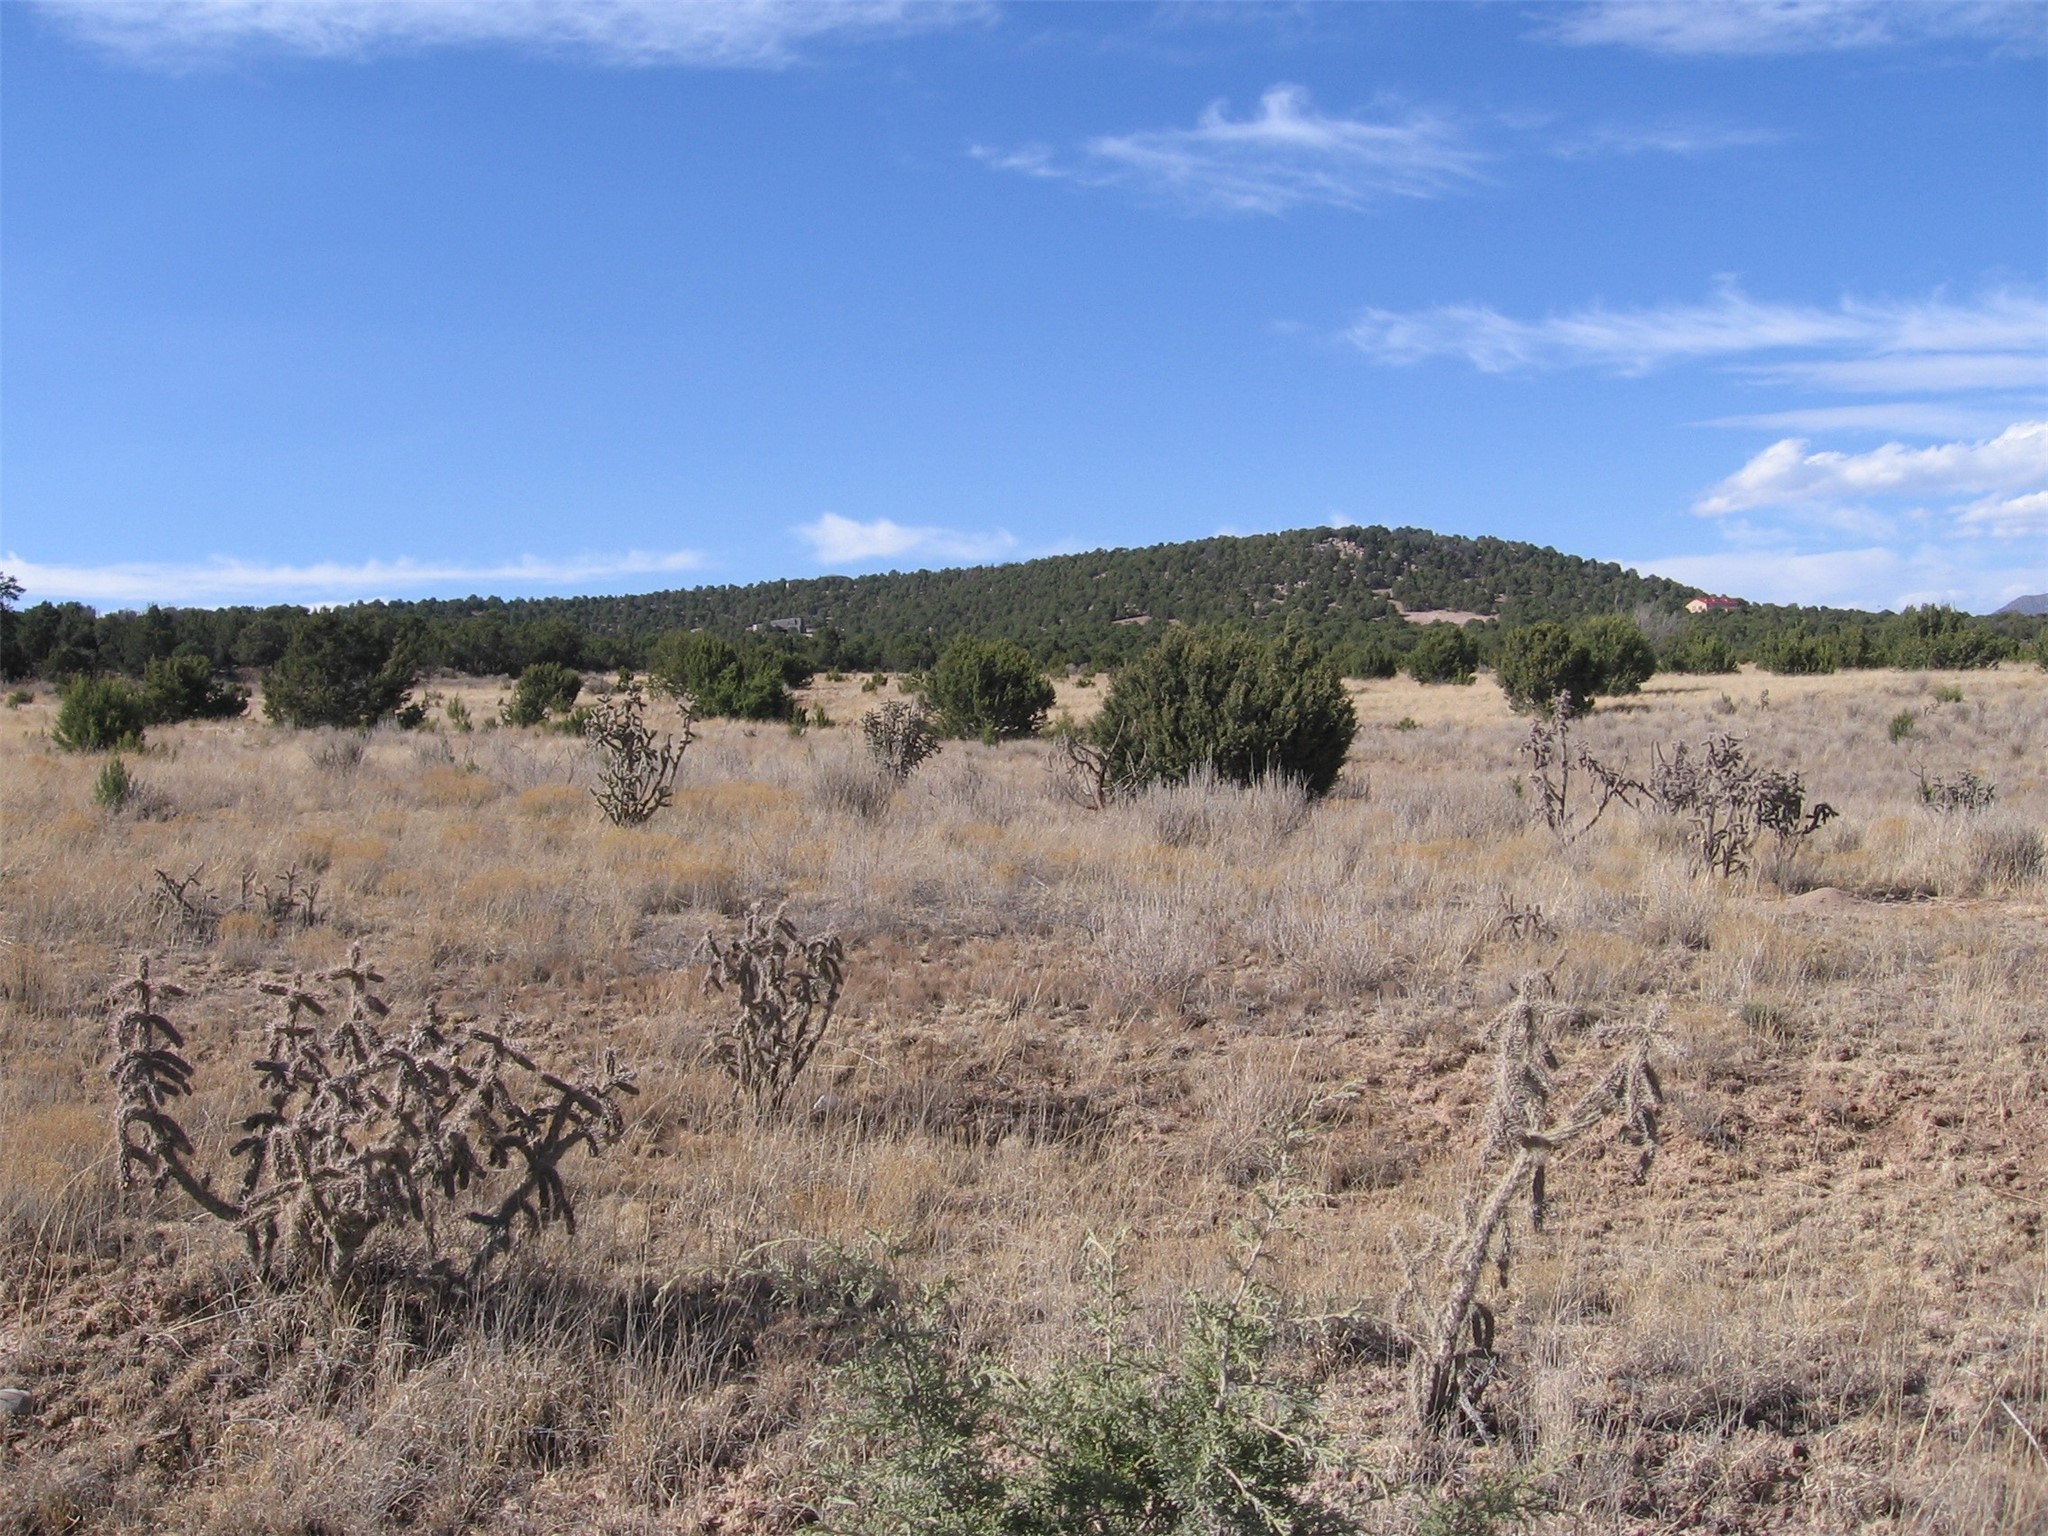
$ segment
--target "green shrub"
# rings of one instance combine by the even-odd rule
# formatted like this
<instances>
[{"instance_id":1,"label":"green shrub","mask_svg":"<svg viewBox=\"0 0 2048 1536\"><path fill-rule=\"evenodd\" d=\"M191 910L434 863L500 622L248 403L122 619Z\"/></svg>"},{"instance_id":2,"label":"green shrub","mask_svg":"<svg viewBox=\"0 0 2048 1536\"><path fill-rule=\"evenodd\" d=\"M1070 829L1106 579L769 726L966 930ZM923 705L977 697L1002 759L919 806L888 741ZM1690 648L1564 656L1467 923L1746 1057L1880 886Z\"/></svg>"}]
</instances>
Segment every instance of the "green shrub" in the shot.
<instances>
[{"instance_id":1,"label":"green shrub","mask_svg":"<svg viewBox=\"0 0 2048 1536\"><path fill-rule=\"evenodd\" d=\"M1053 685L1033 658L1014 642L963 637L954 641L937 660L926 681L926 695L936 711L941 734L992 741L1034 735L1042 727L1056 697Z\"/></svg>"},{"instance_id":2,"label":"green shrub","mask_svg":"<svg viewBox=\"0 0 2048 1536\"><path fill-rule=\"evenodd\" d=\"M52 736L58 745L67 751L102 751L140 746L150 714L142 693L124 680L86 675L78 678L65 688Z\"/></svg>"},{"instance_id":3,"label":"green shrub","mask_svg":"<svg viewBox=\"0 0 2048 1536\"><path fill-rule=\"evenodd\" d=\"M1891 742L1897 743L1914 735L1916 716L1911 710L1903 710L1895 714L1888 725L1888 737Z\"/></svg>"},{"instance_id":4,"label":"green shrub","mask_svg":"<svg viewBox=\"0 0 2048 1536\"><path fill-rule=\"evenodd\" d=\"M1671 672L1695 675L1729 674L1738 670L1737 658L1733 648L1723 637L1695 623L1682 630L1668 645L1663 657L1663 666Z\"/></svg>"},{"instance_id":5,"label":"green shrub","mask_svg":"<svg viewBox=\"0 0 2048 1536\"><path fill-rule=\"evenodd\" d=\"M152 723L174 723L191 719L220 719L238 717L246 711L250 691L238 684L217 678L207 657L185 653L147 661L141 690Z\"/></svg>"},{"instance_id":6,"label":"green shrub","mask_svg":"<svg viewBox=\"0 0 2048 1536\"><path fill-rule=\"evenodd\" d=\"M1291 628L1275 640L1264 640L1239 630L1176 629L1116 674L1090 734L1107 756L1107 783L1124 785L1184 779L1205 764L1220 778L1244 785L1271 774L1300 778L1311 795L1325 794L1335 782L1356 729L1355 711L1329 661L1304 634Z\"/></svg>"},{"instance_id":7,"label":"green shrub","mask_svg":"<svg viewBox=\"0 0 2048 1536\"><path fill-rule=\"evenodd\" d=\"M671 631L657 642L650 663L649 675L656 689L688 703L697 716L758 720L788 719L794 706L781 656L760 648L744 654L737 646L717 635L701 631Z\"/></svg>"},{"instance_id":8,"label":"green shrub","mask_svg":"<svg viewBox=\"0 0 2048 1536\"><path fill-rule=\"evenodd\" d=\"M504 724L515 726L535 726L555 716L565 716L571 712L582 687L581 676L568 667L556 662L543 661L530 664L518 678L511 697L501 711Z\"/></svg>"},{"instance_id":9,"label":"green shrub","mask_svg":"<svg viewBox=\"0 0 2048 1536\"><path fill-rule=\"evenodd\" d=\"M297 627L278 662L263 675L264 712L271 720L298 727L366 728L401 709L418 673L414 647L407 632L376 615L332 611L309 614Z\"/></svg>"},{"instance_id":10,"label":"green shrub","mask_svg":"<svg viewBox=\"0 0 2048 1536\"><path fill-rule=\"evenodd\" d=\"M95 782L94 799L96 804L110 811L118 811L125 806L136 791L137 786L120 755L115 752L104 764Z\"/></svg>"},{"instance_id":11,"label":"green shrub","mask_svg":"<svg viewBox=\"0 0 2048 1536\"><path fill-rule=\"evenodd\" d=\"M1407 669L1417 683L1470 685L1473 681L1479 658L1476 644L1460 625L1439 622L1426 626L1407 660Z\"/></svg>"},{"instance_id":12,"label":"green shrub","mask_svg":"<svg viewBox=\"0 0 2048 1536\"><path fill-rule=\"evenodd\" d=\"M1506 632L1495 664L1499 680L1512 708L1520 712L1550 713L1559 694L1570 694L1575 714L1588 709L1599 690L1600 678L1596 661L1581 638L1561 623L1542 622Z\"/></svg>"},{"instance_id":13,"label":"green shrub","mask_svg":"<svg viewBox=\"0 0 2048 1536\"><path fill-rule=\"evenodd\" d=\"M1757 659L1762 669L1779 675L1815 675L1833 673L1837 666L1835 653L1828 643L1804 628L1786 630L1767 636L1758 648Z\"/></svg>"},{"instance_id":14,"label":"green shrub","mask_svg":"<svg viewBox=\"0 0 2048 1536\"><path fill-rule=\"evenodd\" d=\"M1400 669L1402 657L1389 645L1376 639L1346 643L1332 652L1332 659L1342 677L1370 680L1383 680L1393 678ZM1080 685L1087 686L1088 680L1083 678Z\"/></svg>"},{"instance_id":15,"label":"green shrub","mask_svg":"<svg viewBox=\"0 0 2048 1536\"><path fill-rule=\"evenodd\" d=\"M1632 619L1617 614L1589 619L1579 626L1577 636L1591 660L1594 677L1593 691L1603 697L1634 695L1657 670L1657 658L1651 643Z\"/></svg>"},{"instance_id":16,"label":"green shrub","mask_svg":"<svg viewBox=\"0 0 2048 1536\"><path fill-rule=\"evenodd\" d=\"M1130 1340L1127 1305L1109 1278L1097 1280L1100 1299L1089 1315L1096 1347L1064 1357L1032 1376L1018 1376L960 1350L937 1296L886 1313L880 1339L840 1375L843 1405L828 1427L828 1441L840 1450L822 1525L844 1536L1065 1536L1069 1533L1261 1533L1300 1536L1356 1529L1307 1491L1327 1434L1312 1390L1274 1377L1268 1362L1277 1335L1277 1307L1263 1287L1249 1284L1226 1301L1195 1296L1177 1349L1145 1348Z\"/></svg>"},{"instance_id":17,"label":"green shrub","mask_svg":"<svg viewBox=\"0 0 2048 1536\"><path fill-rule=\"evenodd\" d=\"M1893 667L1954 670L1992 667L2009 652L2006 638L1974 618L1948 606L1930 605L1908 609L1883 625L1881 642Z\"/></svg>"}]
</instances>

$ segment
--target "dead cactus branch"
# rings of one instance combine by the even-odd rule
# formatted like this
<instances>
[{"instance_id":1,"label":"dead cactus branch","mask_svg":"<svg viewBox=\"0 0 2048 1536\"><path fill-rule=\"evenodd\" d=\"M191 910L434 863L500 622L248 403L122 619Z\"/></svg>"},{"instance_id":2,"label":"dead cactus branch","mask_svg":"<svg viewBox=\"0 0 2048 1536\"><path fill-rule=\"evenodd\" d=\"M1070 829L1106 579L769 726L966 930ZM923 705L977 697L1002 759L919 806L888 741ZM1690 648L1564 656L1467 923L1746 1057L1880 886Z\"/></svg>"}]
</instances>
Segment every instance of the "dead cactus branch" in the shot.
<instances>
[{"instance_id":1,"label":"dead cactus branch","mask_svg":"<svg viewBox=\"0 0 2048 1536\"><path fill-rule=\"evenodd\" d=\"M584 733L598 761L599 782L591 791L607 818L617 826L641 825L672 801L674 781L685 751L694 739L693 716L687 703L682 703L681 736L657 735L645 720L645 699L639 683L630 681L592 707L585 722Z\"/></svg>"},{"instance_id":2,"label":"dead cactus branch","mask_svg":"<svg viewBox=\"0 0 2048 1536\"><path fill-rule=\"evenodd\" d=\"M1610 768L1572 740L1573 698L1567 691L1555 697L1550 715L1534 722L1528 739L1519 750L1531 759L1530 783L1536 790L1547 827L1567 844L1595 826L1610 807L1616 803L1635 808L1649 796L1646 786L1621 771Z\"/></svg>"},{"instance_id":3,"label":"dead cactus branch","mask_svg":"<svg viewBox=\"0 0 2048 1536\"><path fill-rule=\"evenodd\" d=\"M1557 1059L1546 1034L1559 1009L1547 999L1547 977L1525 977L1514 1000L1491 1025L1496 1072L1481 1166L1504 1164L1481 1200L1467 1212L1462 1233L1440 1251L1446 1284L1440 1305L1428 1309L1418 1256L1405 1254L1410 1279L1401 1301L1415 1346L1414 1407L1423 1436L1441 1436L1461 1427L1485 1435L1482 1396L1499 1369L1494 1312L1478 1296L1490 1260L1502 1288L1510 1281L1515 1209L1526 1194L1531 1231L1542 1232L1547 1208L1549 1163L1558 1152L1611 1117L1619 1117L1624 1136L1641 1146L1635 1181L1645 1180L1657 1149L1662 1089L1650 1056L1660 1037L1661 1016L1653 1012L1605 1073L1559 1115L1552 1110Z\"/></svg>"},{"instance_id":4,"label":"dead cactus branch","mask_svg":"<svg viewBox=\"0 0 2048 1536\"><path fill-rule=\"evenodd\" d=\"M306 877L295 864L267 879L248 869L241 877L239 895L231 901L209 890L203 882L203 864L181 879L160 868L154 870L157 883L154 895L158 913L173 924L201 937L211 937L225 917L246 912L260 917L272 932L317 926L323 915L317 906L321 882Z\"/></svg>"},{"instance_id":5,"label":"dead cactus branch","mask_svg":"<svg viewBox=\"0 0 2048 1536\"><path fill-rule=\"evenodd\" d=\"M182 1042L157 1005L178 990L150 984L146 959L121 992L135 999L114 1025L117 1131L124 1181L146 1170L161 1188L174 1182L208 1213L237 1227L260 1269L295 1261L334 1283L347 1275L367 1240L386 1226L418 1226L439 1256L438 1207L491 1184L500 1169L516 1177L486 1208L465 1213L485 1231L468 1264L473 1276L506 1249L518 1233L558 1222L574 1231L573 1207L559 1165L578 1146L600 1155L623 1131L619 1099L634 1092L631 1076L608 1054L597 1073L575 1080L549 1073L499 1032L444 1022L432 1008L403 1035L391 1028L390 1009L372 989L383 983L357 947L346 963L319 978L340 995L325 1002L299 981L262 985L281 1005L267 1028L264 1054L251 1064L265 1101L244 1119L229 1156L241 1164L240 1188L233 1200L220 1195L190 1166L191 1142L166 1103L188 1090L190 1067L174 1048Z\"/></svg>"},{"instance_id":6,"label":"dead cactus branch","mask_svg":"<svg viewBox=\"0 0 2048 1536\"><path fill-rule=\"evenodd\" d=\"M767 915L757 902L748 909L741 934L723 946L708 932L703 945L710 958L703 984L705 994L732 992L736 1009L716 1035L711 1054L760 1113L777 1111L815 1052L828 1027L844 982L844 948L837 936L802 937L780 908Z\"/></svg>"}]
</instances>

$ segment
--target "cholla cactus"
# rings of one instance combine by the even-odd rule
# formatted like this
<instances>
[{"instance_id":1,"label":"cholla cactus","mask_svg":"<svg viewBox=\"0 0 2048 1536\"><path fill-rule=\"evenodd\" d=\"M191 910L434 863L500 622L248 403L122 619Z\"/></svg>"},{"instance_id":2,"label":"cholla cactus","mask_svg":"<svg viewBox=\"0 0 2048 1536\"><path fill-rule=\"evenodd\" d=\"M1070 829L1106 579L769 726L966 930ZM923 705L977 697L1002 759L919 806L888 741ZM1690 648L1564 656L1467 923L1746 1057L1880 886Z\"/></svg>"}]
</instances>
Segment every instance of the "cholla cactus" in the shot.
<instances>
[{"instance_id":1,"label":"cholla cactus","mask_svg":"<svg viewBox=\"0 0 2048 1536\"><path fill-rule=\"evenodd\" d=\"M516 1176L485 1208L464 1213L485 1232L468 1265L473 1276L507 1248L518 1233L558 1222L573 1233L575 1216L559 1165L579 1145L600 1154L623 1133L619 1098L636 1090L609 1053L598 1073L573 1081L547 1072L498 1032L447 1023L432 1009L402 1037L389 1029L389 1008L371 989L383 982L356 947L345 964L319 978L342 989L335 1009L297 981L262 986L283 1005L268 1029L264 1056L251 1064L266 1095L265 1106L244 1118L230 1155L243 1164L241 1187L233 1200L220 1196L189 1164L191 1141L165 1105L186 1090L191 1068L172 1048L182 1039L156 1008L182 991L150 983L146 958L122 991L135 999L115 1025L118 1136L124 1180L139 1168L182 1188L205 1212L238 1227L259 1267L272 1269L282 1253L334 1283L346 1277L367 1239L386 1225L418 1225L438 1253L437 1205L491 1184L500 1169Z\"/></svg>"},{"instance_id":2,"label":"cholla cactus","mask_svg":"<svg viewBox=\"0 0 2048 1536\"><path fill-rule=\"evenodd\" d=\"M1559 1117L1550 1110L1557 1060L1546 1038L1546 1027L1561 1010L1547 998L1547 976L1524 976L1514 1000L1492 1023L1496 1077L1482 1162L1507 1163L1483 1201L1467 1212L1463 1234L1440 1251L1449 1289L1433 1311L1421 1299L1425 1289L1418 1255L1408 1254L1409 1278L1400 1303L1416 1346L1415 1410L1424 1435L1442 1434L1462 1423L1481 1426L1479 1402L1497 1367L1494 1314L1477 1296L1489 1258L1503 1287L1511 1273L1514 1207L1527 1194L1531 1230L1542 1231L1547 1205L1546 1179L1550 1160L1561 1149L1618 1113L1626 1134L1642 1146L1635 1180L1646 1178L1657 1148L1662 1089L1650 1055L1661 1038L1661 1009L1640 1026L1609 1070Z\"/></svg>"},{"instance_id":3,"label":"cholla cactus","mask_svg":"<svg viewBox=\"0 0 2048 1536\"><path fill-rule=\"evenodd\" d=\"M1664 810L1687 817L1692 824L1697 855L1706 868L1725 877L1748 869L1756 841L1765 831L1774 834L1781 846L1798 843L1838 815L1834 807L1821 801L1808 806L1802 778L1798 773L1760 768L1748 762L1742 741L1725 734L1705 744L1696 757L1685 743L1678 744L1667 758L1658 748L1647 792Z\"/></svg>"},{"instance_id":4,"label":"cholla cactus","mask_svg":"<svg viewBox=\"0 0 2048 1536\"><path fill-rule=\"evenodd\" d=\"M591 708L585 723L585 736L599 760L599 782L591 791L609 820L616 826L643 824L672 800L674 782L684 752L694 739L690 707L684 703L680 738L665 735L658 738L645 721L645 699L639 684L628 679L617 691Z\"/></svg>"},{"instance_id":5,"label":"cholla cactus","mask_svg":"<svg viewBox=\"0 0 2048 1536\"><path fill-rule=\"evenodd\" d=\"M878 765L898 784L905 782L918 767L941 750L931 719L921 702L890 701L863 715L861 725L868 752Z\"/></svg>"},{"instance_id":6,"label":"cholla cactus","mask_svg":"<svg viewBox=\"0 0 2048 1536\"><path fill-rule=\"evenodd\" d=\"M712 1054L760 1113L776 1111L818 1047L830 1023L844 980L844 948L837 936L802 937L780 909L766 915L758 902L748 909L741 935L724 946L709 932L703 944L711 959L702 985L706 993L735 991L738 1008L716 1037Z\"/></svg>"}]
</instances>

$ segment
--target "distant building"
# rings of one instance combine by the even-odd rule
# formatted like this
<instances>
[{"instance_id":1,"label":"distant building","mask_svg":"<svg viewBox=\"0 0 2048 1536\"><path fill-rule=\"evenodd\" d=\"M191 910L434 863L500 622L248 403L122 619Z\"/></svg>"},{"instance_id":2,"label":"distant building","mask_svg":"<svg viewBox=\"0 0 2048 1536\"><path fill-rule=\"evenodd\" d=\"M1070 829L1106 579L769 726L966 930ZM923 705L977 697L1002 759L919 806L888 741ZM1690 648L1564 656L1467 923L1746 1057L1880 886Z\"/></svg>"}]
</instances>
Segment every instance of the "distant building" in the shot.
<instances>
[{"instance_id":1,"label":"distant building","mask_svg":"<svg viewBox=\"0 0 2048 1536\"><path fill-rule=\"evenodd\" d=\"M799 617L769 620L749 626L749 631L757 633L770 631L795 634L801 636L808 636L813 632L804 619Z\"/></svg>"},{"instance_id":2,"label":"distant building","mask_svg":"<svg viewBox=\"0 0 2048 1536\"><path fill-rule=\"evenodd\" d=\"M1704 595L1690 600L1686 605L1687 612L1695 614L1721 613L1736 611L1746 606L1743 600L1728 596Z\"/></svg>"}]
</instances>

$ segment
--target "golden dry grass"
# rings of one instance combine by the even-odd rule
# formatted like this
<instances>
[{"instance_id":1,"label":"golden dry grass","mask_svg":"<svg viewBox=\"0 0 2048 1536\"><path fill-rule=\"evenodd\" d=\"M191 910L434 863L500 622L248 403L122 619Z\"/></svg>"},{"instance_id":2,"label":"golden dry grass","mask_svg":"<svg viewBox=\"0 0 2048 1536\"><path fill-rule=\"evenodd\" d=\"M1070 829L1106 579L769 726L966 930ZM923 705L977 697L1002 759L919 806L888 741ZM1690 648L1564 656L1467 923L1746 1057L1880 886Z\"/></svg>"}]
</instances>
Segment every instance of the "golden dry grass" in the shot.
<instances>
[{"instance_id":1,"label":"golden dry grass","mask_svg":"<svg viewBox=\"0 0 2048 1536\"><path fill-rule=\"evenodd\" d=\"M1664 679L1582 727L1599 753L1645 766L1650 743L1734 730L1843 813L1776 882L1696 877L1675 827L1624 811L1565 848L1536 821L1515 750L1525 733L1493 687L1358 686L1361 730L1339 793L1312 808L1281 790L1164 790L1092 815L1051 792L1044 746L951 744L884 807L848 803L860 679L814 690L839 730L702 725L669 810L632 832L601 821L578 744L544 732L376 733L352 769L307 736L248 721L163 729L132 769L159 800L145 817L93 806L94 763L48 746L49 699L0 715L0 1265L0 1382L33 1392L33 1413L0 1423L0 1527L29 1531L779 1531L805 1519L824 1370L841 1345L826 1294L858 1256L883 1259L906 1283L952 1276L970 1335L1029 1362L1077 1337L1085 1238L1116 1233L1149 1329L1224 1276L1230 1224L1290 1127L1306 1127L1298 1175L1312 1187L1274 1276L1305 1317L1296 1364L1322 1381L1342 1455L1327 1476L1373 1530L1411 1530L1425 1489L1372 1497L1405 1463L1405 1379L1380 1330L1402 1275L1389 1238L1451 1222L1471 1187L1491 1067L1480 1033L1518 974L1547 963L1586 1021L1563 1050L1572 1083L1601 1062L1592 1028L1670 1006L1670 1141L1646 1188L1629 1184L1633 1153L1582 1145L1556 1172L1551 1225L1522 1246L1502 1311L1504 1444L1466 1450L1460 1476L1513 1461L1555 1500L1554 1532L2027 1531L2047 1521L2048 1325L2042 1145L2048 1145L2048 886L2024 851L2048 824L2048 677L2011 666L1987 675ZM400 1013L435 995L452 1014L512 1014L563 1058L614 1046L642 1070L626 1148L579 1171L584 1231L520 1255L487 1301L439 1312L390 1287L377 1305L262 1289L229 1234L165 1202L118 1201L112 1185L97 999L138 950L199 994L182 1011L200 1073L190 1124L217 1158L261 1017L260 980L335 963L356 939L383 965ZM815 1110L764 1124L739 1116L701 1054L710 1017L689 958L702 933L758 898L846 937L850 978L841 1019L797 1095ZM151 894L157 867L223 888L289 867L320 879L321 924L297 931L236 917L200 939L167 922ZM1988 814L1944 819L1919 805L1915 768L1981 771L2000 791ZM1059 706L1085 717L1102 690L1062 684ZM478 719L501 690L460 685ZM1505 925L1507 909L1541 909L1542 929Z\"/></svg>"}]
</instances>

